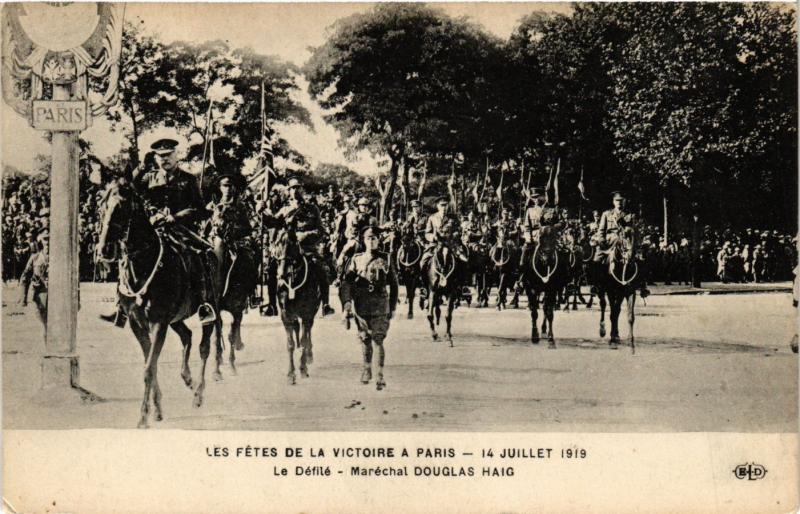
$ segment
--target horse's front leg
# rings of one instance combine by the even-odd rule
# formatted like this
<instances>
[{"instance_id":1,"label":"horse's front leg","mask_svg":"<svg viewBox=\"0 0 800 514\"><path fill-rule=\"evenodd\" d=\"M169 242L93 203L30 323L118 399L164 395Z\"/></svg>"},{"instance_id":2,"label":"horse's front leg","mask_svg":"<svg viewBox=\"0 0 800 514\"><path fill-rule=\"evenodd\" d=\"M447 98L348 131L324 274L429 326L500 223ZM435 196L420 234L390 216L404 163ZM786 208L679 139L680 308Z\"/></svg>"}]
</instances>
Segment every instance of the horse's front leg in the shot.
<instances>
[{"instance_id":1,"label":"horse's front leg","mask_svg":"<svg viewBox=\"0 0 800 514\"><path fill-rule=\"evenodd\" d=\"M432 287L429 287L428 290L428 307L427 305L428 312L427 316L429 323L431 331L431 336L433 341L438 341L438 335L435 328L434 322L435 300L435 293Z\"/></svg>"},{"instance_id":2,"label":"horse's front leg","mask_svg":"<svg viewBox=\"0 0 800 514\"><path fill-rule=\"evenodd\" d=\"M598 292L598 297L600 308L600 320L599 335L602 339L606 334L605 320L605 316L607 303L606 294L603 290ZM591 299L590 302L591 305Z\"/></svg>"},{"instance_id":3,"label":"horse's front leg","mask_svg":"<svg viewBox=\"0 0 800 514\"><path fill-rule=\"evenodd\" d=\"M189 364L189 357L192 343L191 339L192 333L188 328L183 321L182 321L171 324L170 326L176 333L181 340L183 348L182 357L181 377L188 388L192 389L192 379Z\"/></svg>"},{"instance_id":4,"label":"horse's front leg","mask_svg":"<svg viewBox=\"0 0 800 514\"><path fill-rule=\"evenodd\" d=\"M229 351L229 363L231 367L231 374L236 376L237 372L235 362L236 358L235 351L244 349L244 346L241 340L240 332L243 313L244 312L240 311L237 313L232 313L233 318L230 329L228 341L230 346Z\"/></svg>"},{"instance_id":5,"label":"horse's front leg","mask_svg":"<svg viewBox=\"0 0 800 514\"><path fill-rule=\"evenodd\" d=\"M301 320L301 326L300 339L301 343L300 372L302 378L309 378L308 369L308 365L313 361L313 357L311 357L311 323L313 323L313 317L311 321L305 319Z\"/></svg>"},{"instance_id":6,"label":"horse's front leg","mask_svg":"<svg viewBox=\"0 0 800 514\"><path fill-rule=\"evenodd\" d=\"M406 293L408 308L407 319L414 319L413 311L416 288L415 280L411 277L406 280Z\"/></svg>"},{"instance_id":7,"label":"horse's front leg","mask_svg":"<svg viewBox=\"0 0 800 514\"><path fill-rule=\"evenodd\" d=\"M452 324L453 312L455 307L456 299L456 294L448 295L448 302L446 316L446 332L447 340L451 348L453 347L453 339L451 331Z\"/></svg>"},{"instance_id":8,"label":"horse's front leg","mask_svg":"<svg viewBox=\"0 0 800 514\"><path fill-rule=\"evenodd\" d=\"M531 317L531 342L534 344L538 344L539 340L539 334L537 325L538 319L538 294L528 285L525 286L528 302L528 306Z\"/></svg>"},{"instance_id":9,"label":"horse's front leg","mask_svg":"<svg viewBox=\"0 0 800 514\"><path fill-rule=\"evenodd\" d=\"M614 295L610 301L610 318L611 324L610 343L615 349L620 341L619 332L619 318L621 310L622 299L622 295Z\"/></svg>"},{"instance_id":10,"label":"horse's front leg","mask_svg":"<svg viewBox=\"0 0 800 514\"><path fill-rule=\"evenodd\" d=\"M201 373L200 380L195 390L194 401L194 406L199 408L202 404L205 385L205 375L208 356L209 358L212 333L216 330L216 322L214 325L210 324L202 326L202 336L200 345L201 367ZM218 345L218 356L221 356L221 340L216 344ZM221 334L217 330L217 338L221 339Z\"/></svg>"},{"instance_id":11,"label":"horse's front leg","mask_svg":"<svg viewBox=\"0 0 800 514\"><path fill-rule=\"evenodd\" d=\"M556 292L552 291L546 291L544 299L544 315L545 321L548 325L549 329L548 334L548 349L556 349L554 334L554 328L553 324L554 318L554 307L557 301L558 301Z\"/></svg>"},{"instance_id":12,"label":"horse's front leg","mask_svg":"<svg viewBox=\"0 0 800 514\"><path fill-rule=\"evenodd\" d=\"M217 309L217 318L212 325L208 326L213 328L215 340L215 368L212 375L215 381L221 381L223 378L221 371L221 367L223 359L222 330L222 323L221 312ZM232 343L231 345L231 351L233 351Z\"/></svg>"},{"instance_id":13,"label":"horse's front leg","mask_svg":"<svg viewBox=\"0 0 800 514\"><path fill-rule=\"evenodd\" d=\"M287 349L289 360L289 370L287 374L287 378L289 385L296 385L296 380L295 368L293 354L295 346L299 346L299 341L296 341L295 330L296 320L288 320L284 319L283 322L287 337Z\"/></svg>"},{"instance_id":14,"label":"horse's front leg","mask_svg":"<svg viewBox=\"0 0 800 514\"><path fill-rule=\"evenodd\" d=\"M131 329L139 342L142 350L145 363L144 372L144 392L143 401L140 410L140 420L138 424L138 428L148 428L149 401L151 386L150 374L148 372L148 363L151 353L152 344L149 331L140 324L137 316L129 316Z\"/></svg>"},{"instance_id":15,"label":"horse's front leg","mask_svg":"<svg viewBox=\"0 0 800 514\"><path fill-rule=\"evenodd\" d=\"M634 331L635 311L636 293L632 291L627 297L627 313L629 329L629 338L631 350L631 354L635 354Z\"/></svg>"}]
</instances>

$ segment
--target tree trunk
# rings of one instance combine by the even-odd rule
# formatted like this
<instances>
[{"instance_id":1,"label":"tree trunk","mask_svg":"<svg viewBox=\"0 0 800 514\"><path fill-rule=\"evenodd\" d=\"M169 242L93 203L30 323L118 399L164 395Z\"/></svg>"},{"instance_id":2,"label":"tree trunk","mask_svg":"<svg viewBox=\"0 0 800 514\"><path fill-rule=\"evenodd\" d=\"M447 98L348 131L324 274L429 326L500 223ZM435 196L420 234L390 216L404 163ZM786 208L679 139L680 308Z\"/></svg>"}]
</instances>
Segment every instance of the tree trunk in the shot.
<instances>
[{"instance_id":1,"label":"tree trunk","mask_svg":"<svg viewBox=\"0 0 800 514\"><path fill-rule=\"evenodd\" d=\"M667 191L665 190L663 194L663 236L665 243L669 243L668 236L668 206Z\"/></svg>"},{"instance_id":2,"label":"tree trunk","mask_svg":"<svg viewBox=\"0 0 800 514\"><path fill-rule=\"evenodd\" d=\"M403 215L406 216L410 211L410 205L411 195L409 175L409 167L403 158L402 167L402 182L404 194L404 206Z\"/></svg>"},{"instance_id":3,"label":"tree trunk","mask_svg":"<svg viewBox=\"0 0 800 514\"><path fill-rule=\"evenodd\" d=\"M392 202L397 180L401 157L391 156L391 164L386 184L385 184L380 192L381 195L378 222L381 224L385 223L389 218L392 206Z\"/></svg>"}]
</instances>

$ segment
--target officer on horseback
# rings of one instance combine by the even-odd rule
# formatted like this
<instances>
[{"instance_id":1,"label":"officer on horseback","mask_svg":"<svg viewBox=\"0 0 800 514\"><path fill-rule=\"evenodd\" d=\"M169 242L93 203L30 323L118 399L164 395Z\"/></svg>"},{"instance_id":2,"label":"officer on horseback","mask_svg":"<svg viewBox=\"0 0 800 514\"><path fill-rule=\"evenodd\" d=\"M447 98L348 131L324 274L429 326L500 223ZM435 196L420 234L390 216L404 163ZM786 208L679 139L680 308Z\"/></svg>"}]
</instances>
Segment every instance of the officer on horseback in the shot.
<instances>
[{"instance_id":1,"label":"officer on horseback","mask_svg":"<svg viewBox=\"0 0 800 514\"><path fill-rule=\"evenodd\" d=\"M253 247L252 235L253 229L251 222L252 218L248 204L241 198L241 193L245 186L245 180L243 176L237 173L221 174L217 180L220 196L218 200L209 202L206 208L212 213L206 226L206 233L213 246L214 251L219 263L223 262L223 249L236 252L241 251L252 251Z\"/></svg>"},{"instance_id":2,"label":"officer on horseback","mask_svg":"<svg viewBox=\"0 0 800 514\"><path fill-rule=\"evenodd\" d=\"M200 306L198 312L202 324L207 324L217 320L213 305L214 296L212 279L216 265L211 262L212 247L196 233L198 223L207 217L198 183L194 176L179 167L176 151L179 142L170 138L162 138L151 144L151 154L144 159L150 165L138 167L132 174L132 183L142 197L146 209L150 215L150 223L178 245L189 250L195 269L200 271L195 292L197 302ZM125 315L118 306L117 316L99 316L106 321L114 322L121 327L125 325Z\"/></svg>"},{"instance_id":3,"label":"officer on horseback","mask_svg":"<svg viewBox=\"0 0 800 514\"><path fill-rule=\"evenodd\" d=\"M345 237L347 241L339 254L337 258L337 268L342 269L345 264L346 260L356 253L360 246L359 238L364 229L369 225L372 217L370 201L365 197L361 197L357 202L357 211L353 217L350 213L346 219Z\"/></svg>"},{"instance_id":4,"label":"officer on horseback","mask_svg":"<svg viewBox=\"0 0 800 514\"><path fill-rule=\"evenodd\" d=\"M534 205L528 208L525 214L523 222L523 236L525 240L520 259L520 267L525 266L535 246L538 242L539 232L542 226L549 225L556 225L558 222L558 213L556 209L545 205L546 199L539 188L532 188L530 195L534 201Z\"/></svg>"},{"instance_id":5,"label":"officer on horseback","mask_svg":"<svg viewBox=\"0 0 800 514\"><path fill-rule=\"evenodd\" d=\"M415 234L420 238L424 236L426 220L422 207L422 203L417 199L415 199L410 202L411 212L408 214L407 221L414 229Z\"/></svg>"},{"instance_id":6,"label":"officer on horseback","mask_svg":"<svg viewBox=\"0 0 800 514\"><path fill-rule=\"evenodd\" d=\"M461 243L455 238L460 232L459 223L455 216L449 211L450 202L447 197L441 196L436 200L437 212L429 216L426 224L425 233L425 238L427 242L425 250L420 262L421 269L425 270L435 251L438 245L448 246L458 258L465 262L468 260L466 253L462 247Z\"/></svg>"},{"instance_id":7,"label":"officer on horseback","mask_svg":"<svg viewBox=\"0 0 800 514\"><path fill-rule=\"evenodd\" d=\"M315 276L319 285L322 304L322 315L326 316L335 313L329 304L329 284L326 271L315 248L323 235L321 219L318 208L313 204L306 202L302 185L298 179L293 178L288 181L289 203L273 215L269 213L262 213L264 224L269 227L293 227L300 247L308 260L311 271Z\"/></svg>"},{"instance_id":8,"label":"officer on horseback","mask_svg":"<svg viewBox=\"0 0 800 514\"><path fill-rule=\"evenodd\" d=\"M625 207L626 200L624 195L619 190L612 193L613 208L608 210L604 211L600 218L595 238L598 244L593 260L595 264L595 268L599 268L599 265L607 260L608 251L616 242L619 239L621 231L626 227L631 227L635 229L636 221L636 216L632 213L626 212ZM646 287L646 281L642 276L640 291L640 295L644 298L649 295L649 291Z\"/></svg>"},{"instance_id":9,"label":"officer on horseback","mask_svg":"<svg viewBox=\"0 0 800 514\"><path fill-rule=\"evenodd\" d=\"M383 344L398 300L398 283L396 274L389 255L378 250L380 242L380 230L375 226L370 224L363 232L365 251L355 255L344 272L341 294L345 312L354 314L359 335L363 347L364 367L361 378L361 383L368 384L372 377L372 360L373 344L377 347L378 357L376 386L379 391L386 386L383 374L385 356Z\"/></svg>"}]
</instances>

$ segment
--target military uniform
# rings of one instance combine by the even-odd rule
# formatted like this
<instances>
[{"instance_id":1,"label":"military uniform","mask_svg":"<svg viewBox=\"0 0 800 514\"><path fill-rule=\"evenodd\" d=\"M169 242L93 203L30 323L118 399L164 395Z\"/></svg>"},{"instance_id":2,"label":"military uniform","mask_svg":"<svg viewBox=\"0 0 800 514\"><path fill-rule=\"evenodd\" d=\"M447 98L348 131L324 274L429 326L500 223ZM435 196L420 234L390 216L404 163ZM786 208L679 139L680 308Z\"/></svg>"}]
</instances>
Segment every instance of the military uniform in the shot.
<instances>
[{"instance_id":1,"label":"military uniform","mask_svg":"<svg viewBox=\"0 0 800 514\"><path fill-rule=\"evenodd\" d=\"M388 331L391 317L397 305L398 297L398 283L396 274L388 254L381 252L368 250L353 257L345 270L341 290L342 301L346 306L349 302L352 307L360 339L363 346L365 368L361 381L366 384L371 379L372 343L378 346L378 375L377 386L380 390L384 385L382 372L384 364L384 355L383 343Z\"/></svg>"},{"instance_id":2,"label":"military uniform","mask_svg":"<svg viewBox=\"0 0 800 514\"><path fill-rule=\"evenodd\" d=\"M207 228L209 239L218 238L224 242L228 248L233 249L244 248L248 250L252 248L252 231L250 210L245 202L237 198L229 201L210 202L207 206L207 210L211 212Z\"/></svg>"},{"instance_id":3,"label":"military uniform","mask_svg":"<svg viewBox=\"0 0 800 514\"><path fill-rule=\"evenodd\" d=\"M425 233L425 238L427 242L424 252L420 260L420 269L425 270L430 260L431 260L438 245L448 246L460 259L466 262L468 260L466 253L463 249L461 243L456 237L460 232L460 227L457 219L446 211L443 213L438 211L427 218Z\"/></svg>"},{"instance_id":4,"label":"military uniform","mask_svg":"<svg viewBox=\"0 0 800 514\"><path fill-rule=\"evenodd\" d=\"M632 226L635 220L635 216L620 209L608 209L602 213L596 235L596 239L601 246L606 250L616 240L619 233L625 226ZM596 252L594 258L597 263L604 259L604 254L600 252Z\"/></svg>"},{"instance_id":5,"label":"military uniform","mask_svg":"<svg viewBox=\"0 0 800 514\"><path fill-rule=\"evenodd\" d=\"M46 326L47 320L47 307L48 261L48 254L43 251L38 251L30 256L22 274L20 280L23 292L23 304L27 304L28 291L32 288L33 294L33 300L36 305L38 314L41 320Z\"/></svg>"},{"instance_id":6,"label":"military uniform","mask_svg":"<svg viewBox=\"0 0 800 514\"><path fill-rule=\"evenodd\" d=\"M557 209L545 206L535 205L526 210L524 217L522 230L525 241L520 257L520 266L524 266L533 250L534 246L538 243L539 231L542 226L550 226L554 225L559 221L559 217Z\"/></svg>"},{"instance_id":7,"label":"military uniform","mask_svg":"<svg viewBox=\"0 0 800 514\"><path fill-rule=\"evenodd\" d=\"M317 251L317 246L323 235L321 216L317 207L311 203L304 201L292 200L274 215L266 213L262 216L264 226L273 228L284 227L290 227L295 231L295 236L302 251L307 258L312 271L315 275L320 289L319 293L323 304L323 316L333 311L329 305L329 286L327 273ZM291 179L288 187L299 187L300 183L295 179Z\"/></svg>"}]
</instances>

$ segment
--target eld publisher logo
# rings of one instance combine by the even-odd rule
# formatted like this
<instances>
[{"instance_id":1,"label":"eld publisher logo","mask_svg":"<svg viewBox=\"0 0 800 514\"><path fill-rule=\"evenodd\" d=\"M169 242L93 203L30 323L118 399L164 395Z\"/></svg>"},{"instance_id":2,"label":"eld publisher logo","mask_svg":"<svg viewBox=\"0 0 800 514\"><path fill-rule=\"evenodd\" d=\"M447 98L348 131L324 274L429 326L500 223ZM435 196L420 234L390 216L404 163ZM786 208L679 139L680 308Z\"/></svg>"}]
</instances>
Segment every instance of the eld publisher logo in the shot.
<instances>
[{"instance_id":1,"label":"eld publisher logo","mask_svg":"<svg viewBox=\"0 0 800 514\"><path fill-rule=\"evenodd\" d=\"M741 480L746 479L751 481L756 480L763 479L768 471L762 465L753 463L748 463L736 466L733 471L734 475Z\"/></svg>"}]
</instances>

